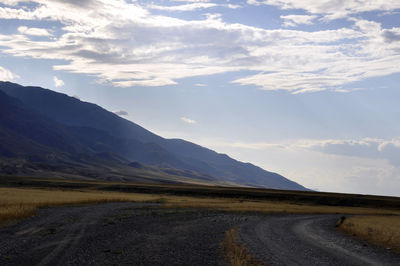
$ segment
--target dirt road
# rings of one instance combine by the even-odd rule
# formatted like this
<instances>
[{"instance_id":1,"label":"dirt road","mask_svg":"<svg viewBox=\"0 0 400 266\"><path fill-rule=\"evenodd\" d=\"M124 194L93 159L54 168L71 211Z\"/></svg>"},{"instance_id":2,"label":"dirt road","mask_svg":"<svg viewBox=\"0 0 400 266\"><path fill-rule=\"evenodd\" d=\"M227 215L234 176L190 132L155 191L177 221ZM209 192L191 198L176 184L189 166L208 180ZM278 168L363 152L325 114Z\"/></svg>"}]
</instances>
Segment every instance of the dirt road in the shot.
<instances>
[{"instance_id":1,"label":"dirt road","mask_svg":"<svg viewBox=\"0 0 400 266\"><path fill-rule=\"evenodd\" d=\"M335 231L334 224L338 216L262 216L182 209L165 209L156 204L111 203L87 206L51 208L40 210L37 216L22 221L12 226L0 228L0 265L225 265L219 245L223 239L224 232L235 226L239 227L241 242L268 265L400 265L400 256L367 246Z\"/></svg>"},{"instance_id":2,"label":"dirt road","mask_svg":"<svg viewBox=\"0 0 400 266\"><path fill-rule=\"evenodd\" d=\"M254 218L248 223L244 224L241 228L241 240L247 247L263 261L268 262L268 265L376 265L400 265L400 256L394 254L390 251L373 247L350 237L339 231L335 230L335 223L339 219L340 215L290 215L280 216L275 215L263 217Z\"/></svg>"},{"instance_id":3,"label":"dirt road","mask_svg":"<svg viewBox=\"0 0 400 266\"><path fill-rule=\"evenodd\" d=\"M232 227L236 220L232 215L219 214L214 212L199 212L191 210L176 210L159 208L148 204L116 203L77 207L50 208L41 210L37 216L23 221L11 227L0 229L0 265L222 265L222 258L219 248L219 244L223 239L225 231Z\"/></svg>"}]
</instances>

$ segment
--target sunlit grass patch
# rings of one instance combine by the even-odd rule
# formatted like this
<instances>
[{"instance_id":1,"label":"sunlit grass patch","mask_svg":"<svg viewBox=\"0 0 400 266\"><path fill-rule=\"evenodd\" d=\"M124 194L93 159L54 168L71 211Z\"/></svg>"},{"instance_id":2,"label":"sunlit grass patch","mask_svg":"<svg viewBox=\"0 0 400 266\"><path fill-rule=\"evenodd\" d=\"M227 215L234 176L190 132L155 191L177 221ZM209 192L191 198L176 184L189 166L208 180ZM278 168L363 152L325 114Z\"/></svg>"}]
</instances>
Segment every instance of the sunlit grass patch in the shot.
<instances>
[{"instance_id":1,"label":"sunlit grass patch","mask_svg":"<svg viewBox=\"0 0 400 266\"><path fill-rule=\"evenodd\" d=\"M400 216L356 216L345 219L340 228L340 229L354 236L356 236L366 241L379 246L392 249L400 254Z\"/></svg>"},{"instance_id":2,"label":"sunlit grass patch","mask_svg":"<svg viewBox=\"0 0 400 266\"><path fill-rule=\"evenodd\" d=\"M234 266L260 266L265 264L260 262L249 252L247 248L242 245L238 242L238 229L235 227L225 232L224 239L220 245L222 249L224 257L229 265Z\"/></svg>"},{"instance_id":3,"label":"sunlit grass patch","mask_svg":"<svg viewBox=\"0 0 400 266\"><path fill-rule=\"evenodd\" d=\"M157 202L160 200L160 196L149 194L127 193L94 191L78 191L58 190L44 189L22 188L0 188L0 221L29 217L34 214L37 208L55 206L78 204L89 204L111 202L120 202L124 201L141 202Z\"/></svg>"}]
</instances>

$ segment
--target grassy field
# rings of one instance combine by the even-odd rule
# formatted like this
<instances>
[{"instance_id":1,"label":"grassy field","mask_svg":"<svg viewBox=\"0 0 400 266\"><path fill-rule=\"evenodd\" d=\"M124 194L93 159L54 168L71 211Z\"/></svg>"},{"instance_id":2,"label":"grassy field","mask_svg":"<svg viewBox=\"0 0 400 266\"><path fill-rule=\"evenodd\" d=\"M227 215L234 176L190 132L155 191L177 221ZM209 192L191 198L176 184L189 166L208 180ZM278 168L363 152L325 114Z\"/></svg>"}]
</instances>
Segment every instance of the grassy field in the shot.
<instances>
[{"instance_id":1,"label":"grassy field","mask_svg":"<svg viewBox=\"0 0 400 266\"><path fill-rule=\"evenodd\" d=\"M245 188L215 187L163 184L144 184L84 181L69 180L21 178L15 177L0 177L0 222L32 216L38 208L64 205L127 201L134 202L159 202L166 208L197 208L233 212L260 213L335 214L358 215L345 220L340 227L344 231L362 238L372 243L391 248L400 253L400 198L331 193L287 191ZM235 232L231 232L231 241Z\"/></svg>"},{"instance_id":2,"label":"grassy field","mask_svg":"<svg viewBox=\"0 0 400 266\"><path fill-rule=\"evenodd\" d=\"M344 220L344 221L339 228L347 233L360 238L366 241L382 247L392 249L396 252L400 253L400 216L354 216Z\"/></svg>"}]
</instances>

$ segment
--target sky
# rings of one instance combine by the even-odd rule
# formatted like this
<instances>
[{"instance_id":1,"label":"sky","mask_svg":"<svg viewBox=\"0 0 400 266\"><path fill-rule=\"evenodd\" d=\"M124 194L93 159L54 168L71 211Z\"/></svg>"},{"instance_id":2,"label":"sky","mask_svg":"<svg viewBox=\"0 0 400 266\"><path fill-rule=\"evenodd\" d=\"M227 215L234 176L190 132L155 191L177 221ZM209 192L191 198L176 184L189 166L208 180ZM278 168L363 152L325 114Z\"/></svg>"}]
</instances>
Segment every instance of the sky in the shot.
<instances>
[{"instance_id":1,"label":"sky","mask_svg":"<svg viewBox=\"0 0 400 266\"><path fill-rule=\"evenodd\" d=\"M0 79L27 85L39 86L70 95L84 101L93 102L166 138L182 138L280 174L309 188L322 191L400 196L400 49L400 1L396 0L230 0L173 0L169 1L115 0L0 0Z\"/></svg>"}]
</instances>

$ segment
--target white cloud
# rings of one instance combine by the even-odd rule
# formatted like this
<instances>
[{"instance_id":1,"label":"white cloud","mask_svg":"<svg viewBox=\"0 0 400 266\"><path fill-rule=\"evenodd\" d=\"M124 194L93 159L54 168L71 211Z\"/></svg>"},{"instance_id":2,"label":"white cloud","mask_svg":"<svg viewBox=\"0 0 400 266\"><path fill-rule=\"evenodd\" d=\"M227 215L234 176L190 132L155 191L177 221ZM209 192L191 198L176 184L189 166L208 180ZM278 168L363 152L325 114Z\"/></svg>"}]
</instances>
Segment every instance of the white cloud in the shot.
<instances>
[{"instance_id":1,"label":"white cloud","mask_svg":"<svg viewBox=\"0 0 400 266\"><path fill-rule=\"evenodd\" d=\"M114 111L114 114L121 116L127 116L130 114L128 112L123 110L118 110L120 111Z\"/></svg>"},{"instance_id":2,"label":"white cloud","mask_svg":"<svg viewBox=\"0 0 400 266\"><path fill-rule=\"evenodd\" d=\"M140 6L137 2L129 3L122 1L89 0L76 2L31 0L39 4L28 9L21 6L0 7L0 18L7 19L39 20L54 21L62 24L62 34L49 40L32 40L24 35L0 35L0 44L2 52L15 56L63 60L53 69L94 76L101 82L123 87L138 86L161 86L177 84L178 80L183 78L247 70L254 74L234 80L236 84L256 86L266 90L284 90L294 93L300 93L326 90L341 91L346 84L353 82L400 72L398 65L400 58L399 28L383 29L379 23L353 18L354 25L350 28L309 32L285 29L265 29L238 24L225 23L219 14L208 15L203 20L184 20L166 16L154 15L144 6ZM302 17L289 15L284 17L290 23L311 23L313 15ZM208 1L189 1L189 4L214 4Z\"/></svg>"},{"instance_id":3,"label":"white cloud","mask_svg":"<svg viewBox=\"0 0 400 266\"><path fill-rule=\"evenodd\" d=\"M205 87L208 85L206 84L201 83L198 83L194 84L195 86L200 87Z\"/></svg>"},{"instance_id":4,"label":"white cloud","mask_svg":"<svg viewBox=\"0 0 400 266\"><path fill-rule=\"evenodd\" d=\"M209 2L212 0L171 0L174 2L183 2L194 3L192 2L199 3Z\"/></svg>"},{"instance_id":5,"label":"white cloud","mask_svg":"<svg viewBox=\"0 0 400 266\"><path fill-rule=\"evenodd\" d=\"M191 11L199 9L204 9L218 6L218 5L214 3L197 2L195 3L186 4L180 5L169 6L153 5L149 5L148 8L153 9L169 11Z\"/></svg>"},{"instance_id":6,"label":"white cloud","mask_svg":"<svg viewBox=\"0 0 400 266\"><path fill-rule=\"evenodd\" d=\"M63 80L58 79L55 75L53 78L55 88L56 87L60 87L65 85Z\"/></svg>"},{"instance_id":7,"label":"white cloud","mask_svg":"<svg viewBox=\"0 0 400 266\"><path fill-rule=\"evenodd\" d=\"M13 73L9 70L0 66L0 80L5 81L13 81L18 78L20 77L14 73Z\"/></svg>"},{"instance_id":8,"label":"white cloud","mask_svg":"<svg viewBox=\"0 0 400 266\"><path fill-rule=\"evenodd\" d=\"M205 2L193 2L186 4L169 6L155 5L149 5L148 8L152 9L168 11L192 11L202 9L206 9L216 7L224 7L234 9L240 8L241 6L240 5L226 4L220 4Z\"/></svg>"},{"instance_id":9,"label":"white cloud","mask_svg":"<svg viewBox=\"0 0 400 266\"><path fill-rule=\"evenodd\" d=\"M46 29L40 28L29 28L25 26L22 26L18 27L18 32L20 32L22 34L34 36L51 36L51 35Z\"/></svg>"},{"instance_id":10,"label":"white cloud","mask_svg":"<svg viewBox=\"0 0 400 266\"><path fill-rule=\"evenodd\" d=\"M280 18L284 20L283 26L286 27L293 27L302 24L308 25L313 24L313 20L318 16L312 15L287 15L285 16L280 16Z\"/></svg>"},{"instance_id":11,"label":"white cloud","mask_svg":"<svg viewBox=\"0 0 400 266\"><path fill-rule=\"evenodd\" d=\"M247 3L254 5L269 5L276 6L282 9L288 10L289 9L301 9L313 14L324 14L326 19L328 20L346 17L351 14L355 14L363 12L376 11L392 11L400 8L400 2L396 0L348 0L344 1L340 0L320 0L316 1L312 0L248 0Z\"/></svg>"},{"instance_id":12,"label":"white cloud","mask_svg":"<svg viewBox=\"0 0 400 266\"><path fill-rule=\"evenodd\" d=\"M194 120L186 117L181 117L181 120L186 123L191 124L195 124L198 122Z\"/></svg>"},{"instance_id":13,"label":"white cloud","mask_svg":"<svg viewBox=\"0 0 400 266\"><path fill-rule=\"evenodd\" d=\"M2 3L6 5L14 6L18 4L18 3L22 1L20 0L3 0Z\"/></svg>"}]
</instances>

